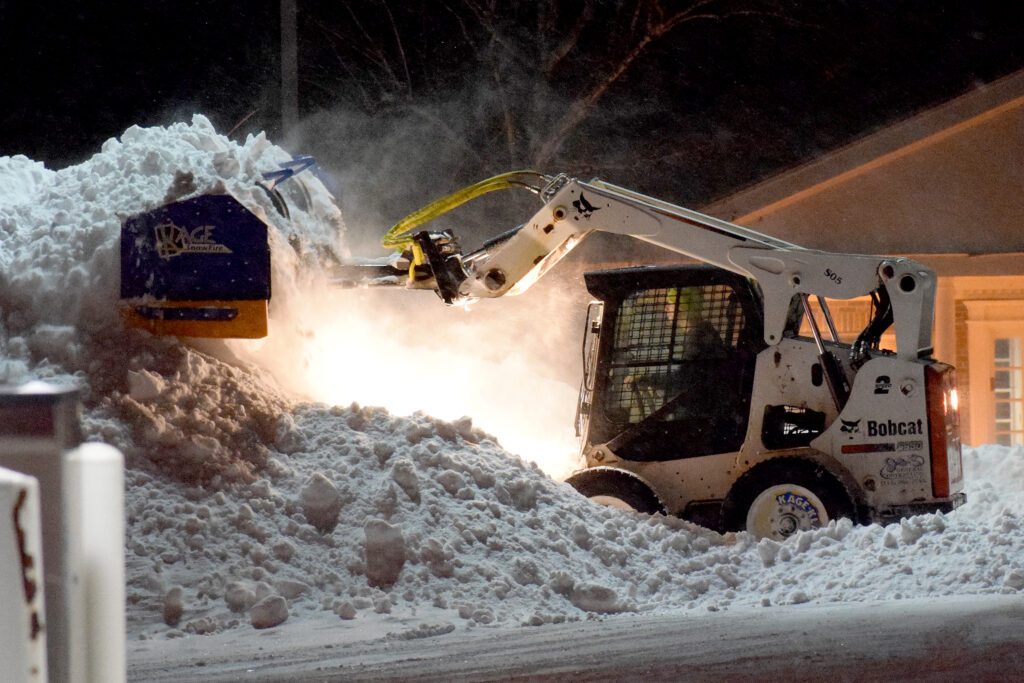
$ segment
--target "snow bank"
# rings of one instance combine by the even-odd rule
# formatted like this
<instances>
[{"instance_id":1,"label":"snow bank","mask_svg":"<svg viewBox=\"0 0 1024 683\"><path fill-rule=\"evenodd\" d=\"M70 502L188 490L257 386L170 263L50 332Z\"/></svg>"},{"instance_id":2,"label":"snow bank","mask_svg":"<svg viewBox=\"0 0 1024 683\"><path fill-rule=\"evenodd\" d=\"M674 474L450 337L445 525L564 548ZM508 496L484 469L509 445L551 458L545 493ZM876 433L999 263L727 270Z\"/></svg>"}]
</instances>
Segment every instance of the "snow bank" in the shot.
<instances>
[{"instance_id":1,"label":"snow bank","mask_svg":"<svg viewBox=\"0 0 1024 683\"><path fill-rule=\"evenodd\" d=\"M103 145L102 151L84 163L55 172L22 156L0 158L0 326L0 382L17 383L33 377L81 385L88 408L86 431L125 450L130 459L156 465L186 481L250 480L266 459L279 417L292 401L267 383L253 366L242 371L217 359L237 360L225 343L205 343L206 354L177 342L123 329L118 313L119 229L125 217L195 193L228 191L271 224L274 306L286 309L302 288L300 263L319 250L337 251L343 228L340 212L323 186L313 177L303 180L309 191L308 205L289 222L280 217L256 182L262 172L274 170L291 156L259 134L240 145L216 133L209 121L198 115L190 123L161 128L131 128ZM162 395L156 410L139 401Z\"/></svg>"},{"instance_id":2,"label":"snow bank","mask_svg":"<svg viewBox=\"0 0 1024 683\"><path fill-rule=\"evenodd\" d=\"M128 497L130 600L137 602L132 623L151 627L162 596L179 586L190 599L186 610L201 626L183 624L186 630L218 628L236 621L228 588L241 582L252 593L291 591L293 615L328 609L343 615L406 613L437 607L478 623L543 623L584 617L586 612L613 612L639 609L664 590L695 599L707 590L709 568L732 563L728 552L708 552L724 544L723 538L674 519L631 516L593 505L529 465L509 456L467 421L448 423L423 415L401 418L373 408L298 407L283 439L290 446L272 457L262 479L215 493L179 485L141 473L133 475ZM692 577L681 571L654 591L639 583L653 567L689 565L703 569ZM321 515L330 506L329 523Z\"/></svg>"},{"instance_id":3,"label":"snow bank","mask_svg":"<svg viewBox=\"0 0 1024 683\"><path fill-rule=\"evenodd\" d=\"M252 181L289 156L259 135L239 145L217 134L202 116L189 124L127 131L85 164L55 172L21 156L0 160L0 380L49 379L84 386L86 433L121 447L129 455L126 492L129 626L132 637L173 637L234 629L272 628L316 614L335 617L339 628L357 628L368 620L430 618L416 634L448 633L454 625L541 624L632 611L716 610L734 607L1020 591L1024 586L1024 450L990 447L964 450L969 504L950 515L926 515L883 528L839 523L780 542L751 540L746 534L720 536L673 518L641 516L595 506L502 448L468 419L445 421L419 412L404 418L378 408L301 403L272 382L256 364L267 349L302 356L302 345L185 344L123 329L116 314L116 240L121 219L178 195L224 187L273 224L275 323L304 330L300 304L312 285L298 266L319 249L339 250L340 215L323 186L310 177L310 204L293 212L295 223L284 224Z\"/></svg>"},{"instance_id":4,"label":"snow bank","mask_svg":"<svg viewBox=\"0 0 1024 683\"><path fill-rule=\"evenodd\" d=\"M292 620L331 610L343 621L420 616L474 624L542 624L622 612L700 611L782 604L901 599L975 593L1018 593L1024 586L1024 514L1000 495L983 470L1001 462L1018 470L1011 482L1000 469L998 490L1024 491L1024 450L991 446L966 451L969 505L949 515L925 515L888 526L854 527L845 521L780 542L751 540L745 533L720 536L673 518L647 517L595 506L524 462L512 458L466 422L451 424L422 415L402 419L375 408L305 406L296 409L288 453L276 452L260 480L214 493L136 474L129 493L129 591L131 628L136 635L179 634L158 621L161 597L180 586L187 597L184 632L210 632L244 622L232 610L232 586L256 595L287 594ZM304 514L308 486L329 481L339 517L331 530L318 529Z\"/></svg>"}]
</instances>

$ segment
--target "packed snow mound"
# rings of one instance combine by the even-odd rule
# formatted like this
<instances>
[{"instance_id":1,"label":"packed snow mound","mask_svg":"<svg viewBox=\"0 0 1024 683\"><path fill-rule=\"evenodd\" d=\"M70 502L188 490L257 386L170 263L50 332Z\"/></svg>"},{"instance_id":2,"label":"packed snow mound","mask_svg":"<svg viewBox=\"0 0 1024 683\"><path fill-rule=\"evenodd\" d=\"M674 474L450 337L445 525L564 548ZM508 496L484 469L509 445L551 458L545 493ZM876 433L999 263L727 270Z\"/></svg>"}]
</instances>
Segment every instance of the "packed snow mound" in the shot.
<instances>
[{"instance_id":1,"label":"packed snow mound","mask_svg":"<svg viewBox=\"0 0 1024 683\"><path fill-rule=\"evenodd\" d=\"M530 465L510 456L466 420L450 423L419 415L403 419L376 408L303 405L281 423L277 447L259 480L214 491L133 473L128 494L130 631L137 637L172 637L254 624L247 610L259 601L280 595L291 619L337 614L340 628L369 619L448 619L442 623L534 625L626 612L700 611L808 603L903 599L960 594L1017 593L1024 589L1024 516L1018 503L1024 489L1024 450L992 446L964 451L969 503L953 513L924 515L887 526L854 526L846 519L781 542L751 539L746 533L719 535L675 518L628 513L594 505ZM163 605L170 592L183 603L183 617L170 626L161 620Z\"/></svg>"},{"instance_id":2,"label":"packed snow mound","mask_svg":"<svg viewBox=\"0 0 1024 683\"><path fill-rule=\"evenodd\" d=\"M119 233L123 219L171 201L205 193L230 193L268 223L273 269L274 307L286 309L296 296L303 273L315 278L315 253L340 252L344 224L332 197L316 177L306 174L302 179L303 203L287 222L275 210L269 197L257 184L263 172L274 171L292 156L259 134L240 145L219 134L205 117L196 115L191 123L149 128L133 126L84 163L54 172L23 156L0 158L0 335L0 382L17 383L33 378L80 385L87 407L87 435L113 443L135 460L144 459L185 481L251 480L264 463L274 441L278 416L286 412L291 402L254 368L239 369L224 360L241 365L223 342L206 342L206 352L124 328L118 314ZM138 400L161 397L156 411Z\"/></svg>"},{"instance_id":3,"label":"packed snow mound","mask_svg":"<svg viewBox=\"0 0 1024 683\"><path fill-rule=\"evenodd\" d=\"M168 127L130 128L118 139L107 140L100 152L84 163L54 172L22 156L0 158L0 179L5 190L0 198L0 271L4 276L5 309L10 320L8 334L14 335L41 324L72 325L85 334L99 334L117 327L118 238L121 222L130 215L152 209L168 201L205 193L229 192L276 229L270 231L275 265L282 269L295 261L280 244L297 232L315 243L335 247L343 228L340 213L323 187L313 176L302 179L312 190L310 206L287 221L277 214L269 197L257 185L262 172L275 170L292 156L269 142L261 133L240 145L219 134L205 117L195 116L191 124L176 124ZM79 365L71 362L66 369L76 371Z\"/></svg>"},{"instance_id":4,"label":"packed snow mound","mask_svg":"<svg viewBox=\"0 0 1024 683\"><path fill-rule=\"evenodd\" d=\"M683 604L706 593L714 577L730 575L733 557L723 537L674 518L629 515L592 504L528 464L507 454L467 420L448 423L422 415L402 419L376 408L303 406L282 423L277 446L263 477L248 485L233 484L215 493L134 473L128 495L130 601L134 601L133 628L152 633L169 590L185 601L184 618L173 626L189 632L206 632L242 622L238 614L251 601L276 594L287 598L292 615L331 609L346 620L369 614L407 613L436 608L478 623L545 623L585 617L587 612L608 613L649 609L669 591ZM651 574L655 567L666 567L661 579Z\"/></svg>"},{"instance_id":5,"label":"packed snow mound","mask_svg":"<svg viewBox=\"0 0 1024 683\"><path fill-rule=\"evenodd\" d=\"M220 361L190 349L172 345L159 355L146 350L128 361L128 392L115 390L100 400L92 414L112 417L129 428L128 452L136 458L155 465L183 482L205 482L215 487L226 481L252 481L265 466L292 403L252 368L244 369Z\"/></svg>"}]
</instances>

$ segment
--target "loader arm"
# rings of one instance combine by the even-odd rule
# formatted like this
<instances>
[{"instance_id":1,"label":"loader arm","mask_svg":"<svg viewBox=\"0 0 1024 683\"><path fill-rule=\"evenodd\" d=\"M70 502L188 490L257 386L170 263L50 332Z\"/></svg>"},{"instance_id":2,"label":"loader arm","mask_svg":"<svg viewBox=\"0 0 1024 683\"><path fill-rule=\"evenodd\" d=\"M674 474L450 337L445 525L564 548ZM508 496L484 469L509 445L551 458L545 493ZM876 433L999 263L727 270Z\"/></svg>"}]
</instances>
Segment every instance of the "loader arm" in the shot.
<instances>
[{"instance_id":1,"label":"loader arm","mask_svg":"<svg viewBox=\"0 0 1024 683\"><path fill-rule=\"evenodd\" d=\"M898 357L912 360L932 353L931 334L935 292L935 274L926 266L907 258L828 252L808 249L599 180L583 181L563 175L545 178L546 185L535 188L544 204L526 223L483 246L480 250L462 256L451 234L421 232L408 238L415 241L415 254L410 260L409 287L437 289L448 303L522 293L594 230L626 235L752 278L761 286L764 303L764 340L769 346L780 342L794 296L825 298L848 299L871 294L888 302L895 325ZM422 263L420 276L412 277L418 259Z\"/></svg>"}]
</instances>

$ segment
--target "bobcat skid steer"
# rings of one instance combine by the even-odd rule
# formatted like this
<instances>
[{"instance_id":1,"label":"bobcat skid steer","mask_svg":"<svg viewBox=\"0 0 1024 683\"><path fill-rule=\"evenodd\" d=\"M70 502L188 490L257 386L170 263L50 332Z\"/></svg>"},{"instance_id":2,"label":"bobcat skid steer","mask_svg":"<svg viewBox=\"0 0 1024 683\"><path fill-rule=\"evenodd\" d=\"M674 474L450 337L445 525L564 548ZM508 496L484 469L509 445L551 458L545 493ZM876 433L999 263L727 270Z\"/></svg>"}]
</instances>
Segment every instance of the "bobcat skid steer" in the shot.
<instances>
[{"instance_id":1,"label":"bobcat skid steer","mask_svg":"<svg viewBox=\"0 0 1024 683\"><path fill-rule=\"evenodd\" d=\"M934 359L931 340L936 282L931 269L911 259L811 250L602 181L523 171L496 176L437 200L392 227L383 244L396 250L391 257L348 264L335 272L338 286L384 285L435 291L447 304L522 292L594 230L628 235L703 262L699 265L632 268L586 274L587 287L594 297L584 334L585 374L576 421L586 466L567 481L594 501L643 512L675 514L718 530L742 530L778 540L844 516L857 522L888 521L920 512L952 510L964 501L955 369ZM269 258L261 249L259 226L221 197L197 197L189 207L169 206L127 222L121 248L130 265L121 292L145 325L161 318L160 333L234 335L265 333L265 327L232 327L269 300ZM521 225L464 254L454 233L416 228L482 193L511 187L527 188L540 197L541 208ZM840 339L827 300L871 297L871 320L855 339ZM896 350L881 349L881 337L893 328ZM201 274L216 268L216 283ZM178 320L191 332L174 331ZM232 241L244 233L246 245Z\"/></svg>"}]
</instances>

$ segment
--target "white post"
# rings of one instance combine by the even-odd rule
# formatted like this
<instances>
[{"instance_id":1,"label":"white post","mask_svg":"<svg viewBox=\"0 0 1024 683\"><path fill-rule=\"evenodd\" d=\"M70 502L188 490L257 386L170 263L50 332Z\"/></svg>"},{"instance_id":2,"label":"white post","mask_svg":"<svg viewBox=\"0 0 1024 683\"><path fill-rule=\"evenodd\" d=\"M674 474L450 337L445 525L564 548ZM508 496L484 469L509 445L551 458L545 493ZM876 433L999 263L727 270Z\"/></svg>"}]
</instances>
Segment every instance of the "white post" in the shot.
<instances>
[{"instance_id":1,"label":"white post","mask_svg":"<svg viewBox=\"0 0 1024 683\"><path fill-rule=\"evenodd\" d=\"M70 532L72 521L79 518L80 486L66 466L66 453L81 443L77 389L32 382L18 387L0 387L0 466L33 476L38 480L43 555L42 573L46 596L45 607L49 678L55 683L85 683L84 615L84 595L79 569L80 535Z\"/></svg>"},{"instance_id":2,"label":"white post","mask_svg":"<svg viewBox=\"0 0 1024 683\"><path fill-rule=\"evenodd\" d=\"M12 683L45 683L47 679L45 632L43 628L44 601L41 568L41 547L38 490L35 478L0 467L0 594L4 596L0 603L0 677Z\"/></svg>"},{"instance_id":3,"label":"white post","mask_svg":"<svg viewBox=\"0 0 1024 683\"><path fill-rule=\"evenodd\" d=\"M0 465L30 476L38 480L42 558L38 572L45 587L45 622L48 676L53 683L114 683L125 680L125 622L123 485L122 457L114 448L100 444L81 444L78 391L35 382L18 387L0 387ZM7 670L0 668L0 681L6 681Z\"/></svg>"},{"instance_id":4,"label":"white post","mask_svg":"<svg viewBox=\"0 0 1024 683\"><path fill-rule=\"evenodd\" d=\"M86 647L88 663L88 680L92 683L123 682L126 678L126 648L124 530L124 482L122 454L113 447L98 443L86 443L68 454L68 463L81 487L81 514L76 531L81 537L81 569L85 586Z\"/></svg>"}]
</instances>

